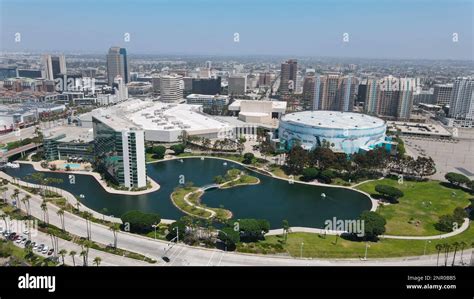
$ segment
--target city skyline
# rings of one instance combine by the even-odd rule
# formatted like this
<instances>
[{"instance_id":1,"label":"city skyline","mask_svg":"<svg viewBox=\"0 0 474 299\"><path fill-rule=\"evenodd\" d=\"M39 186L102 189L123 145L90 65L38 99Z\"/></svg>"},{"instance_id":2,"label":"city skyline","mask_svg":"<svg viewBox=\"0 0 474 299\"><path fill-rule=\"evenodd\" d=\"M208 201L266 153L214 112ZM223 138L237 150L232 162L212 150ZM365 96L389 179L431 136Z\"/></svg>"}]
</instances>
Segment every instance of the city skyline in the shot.
<instances>
[{"instance_id":1,"label":"city skyline","mask_svg":"<svg viewBox=\"0 0 474 299\"><path fill-rule=\"evenodd\" d=\"M3 0L0 7L2 16L1 51L49 51L95 53L105 53L110 46L126 47L130 54L152 54L248 56L257 55L287 56L416 59L432 59L473 60L472 12L473 6L471 1L438 1L431 3L424 1L396 1L392 2L367 0L357 2L351 1L338 1L336 5L327 1L315 3L308 1L298 1L294 4L280 1L231 1L223 3L214 0L202 1L199 6L191 6L191 1L149 1L143 0L133 3L117 3L106 0L97 2L83 1L78 5L53 0L36 3L30 0L20 1ZM15 43L15 33L20 33L20 41ZM235 33L239 33L239 42L234 41ZM458 42L453 42L453 33L457 34ZM446 18L454 14L457 18ZM44 19L48 14L54 17ZM57 41L68 40L66 44ZM125 41L127 32L129 41Z\"/></svg>"}]
</instances>

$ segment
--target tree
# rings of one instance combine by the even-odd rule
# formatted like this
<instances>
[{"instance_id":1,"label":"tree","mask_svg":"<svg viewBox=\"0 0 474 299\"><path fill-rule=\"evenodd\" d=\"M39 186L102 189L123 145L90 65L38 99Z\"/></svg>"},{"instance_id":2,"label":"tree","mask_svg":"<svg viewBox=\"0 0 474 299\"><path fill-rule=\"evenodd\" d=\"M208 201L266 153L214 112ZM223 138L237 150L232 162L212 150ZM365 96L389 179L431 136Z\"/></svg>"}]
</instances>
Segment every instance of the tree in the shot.
<instances>
[{"instance_id":1,"label":"tree","mask_svg":"<svg viewBox=\"0 0 474 299\"><path fill-rule=\"evenodd\" d=\"M301 180L306 181L306 182L315 180L318 177L319 173L319 172L316 168L312 167L308 167L303 170Z\"/></svg>"},{"instance_id":2,"label":"tree","mask_svg":"<svg viewBox=\"0 0 474 299\"><path fill-rule=\"evenodd\" d=\"M175 239L178 235L178 239L179 239L183 240L185 236L187 224L186 226L187 221L188 223L189 218L187 218L183 217L169 225L169 232L167 236L169 240Z\"/></svg>"},{"instance_id":3,"label":"tree","mask_svg":"<svg viewBox=\"0 0 474 299\"><path fill-rule=\"evenodd\" d=\"M42 211L43 211L43 221L49 224L49 218L47 205L46 200L43 200L40 206Z\"/></svg>"},{"instance_id":4,"label":"tree","mask_svg":"<svg viewBox=\"0 0 474 299\"><path fill-rule=\"evenodd\" d=\"M379 214L375 212L371 211L365 211L360 214L359 221L364 221L364 239L369 240L376 240L378 236L383 234L385 231L386 220Z\"/></svg>"},{"instance_id":5,"label":"tree","mask_svg":"<svg viewBox=\"0 0 474 299\"><path fill-rule=\"evenodd\" d=\"M120 224L116 223L109 225L109 229L112 231L113 235L113 240L114 248L117 248L117 233L120 229Z\"/></svg>"},{"instance_id":6,"label":"tree","mask_svg":"<svg viewBox=\"0 0 474 299\"><path fill-rule=\"evenodd\" d=\"M474 180L472 180L466 183L466 187L470 189L472 193L473 191L474 193Z\"/></svg>"},{"instance_id":7,"label":"tree","mask_svg":"<svg viewBox=\"0 0 474 299\"><path fill-rule=\"evenodd\" d=\"M90 219L94 216L89 212L85 211L84 213L83 211L83 218L84 218L86 222L87 238L89 241L91 238L91 224Z\"/></svg>"},{"instance_id":8,"label":"tree","mask_svg":"<svg viewBox=\"0 0 474 299\"><path fill-rule=\"evenodd\" d=\"M65 265L65 261L64 258L67 253L67 250L63 249L62 249L57 253L62 257L62 261L63 265Z\"/></svg>"},{"instance_id":9,"label":"tree","mask_svg":"<svg viewBox=\"0 0 474 299\"><path fill-rule=\"evenodd\" d=\"M301 173L308 163L308 152L301 147L302 146L296 145L291 148L286 157L286 161L285 162L289 172L292 173L297 174Z\"/></svg>"},{"instance_id":10,"label":"tree","mask_svg":"<svg viewBox=\"0 0 474 299\"><path fill-rule=\"evenodd\" d=\"M239 219L238 222L238 226L240 233L241 240L247 242L252 242L264 239L264 234L269 231L270 225L268 221L263 219Z\"/></svg>"},{"instance_id":11,"label":"tree","mask_svg":"<svg viewBox=\"0 0 474 299\"><path fill-rule=\"evenodd\" d=\"M218 236L218 237L225 245L228 250L235 250L236 244L241 241L240 240L240 235L239 231L234 230L233 227L224 227L223 229L219 231Z\"/></svg>"},{"instance_id":12,"label":"tree","mask_svg":"<svg viewBox=\"0 0 474 299\"><path fill-rule=\"evenodd\" d=\"M72 258L73 262L73 266L75 266L75 257L77 253L77 252L73 250L69 252L69 254Z\"/></svg>"},{"instance_id":13,"label":"tree","mask_svg":"<svg viewBox=\"0 0 474 299\"><path fill-rule=\"evenodd\" d=\"M434 160L430 157L424 157L420 156L415 160L414 169L415 173L422 178L425 176L434 174L436 170Z\"/></svg>"},{"instance_id":14,"label":"tree","mask_svg":"<svg viewBox=\"0 0 474 299\"><path fill-rule=\"evenodd\" d=\"M28 219L30 216L30 212L31 214L30 207L30 203L31 195L27 194L22 198L21 202L24 204L27 213Z\"/></svg>"},{"instance_id":15,"label":"tree","mask_svg":"<svg viewBox=\"0 0 474 299\"><path fill-rule=\"evenodd\" d=\"M443 248L443 245L441 244L436 244L435 247L437 251L437 267L439 264L439 257L440 253Z\"/></svg>"},{"instance_id":16,"label":"tree","mask_svg":"<svg viewBox=\"0 0 474 299\"><path fill-rule=\"evenodd\" d=\"M64 208L62 208L57 211L57 214L60 218L61 223L61 227L63 231L65 230L64 215L65 211Z\"/></svg>"},{"instance_id":17,"label":"tree","mask_svg":"<svg viewBox=\"0 0 474 299\"><path fill-rule=\"evenodd\" d=\"M158 159L163 159L165 155L166 151L166 148L167 147L159 145L161 146L153 146L151 152L153 154L153 158Z\"/></svg>"},{"instance_id":18,"label":"tree","mask_svg":"<svg viewBox=\"0 0 474 299\"><path fill-rule=\"evenodd\" d=\"M379 193L389 200L390 202L394 203L398 203L399 198L404 196L403 192L397 188L387 185L379 184L375 186L375 191Z\"/></svg>"},{"instance_id":19,"label":"tree","mask_svg":"<svg viewBox=\"0 0 474 299\"><path fill-rule=\"evenodd\" d=\"M122 215L121 218L123 225L127 224L131 232L142 233L147 233L153 230L152 225L158 224L162 221L158 213L146 213L136 210L132 210Z\"/></svg>"},{"instance_id":20,"label":"tree","mask_svg":"<svg viewBox=\"0 0 474 299\"><path fill-rule=\"evenodd\" d=\"M469 179L469 178L462 174L452 172L448 172L447 174L446 172L445 179L447 180L452 184L458 186L465 184L466 184L471 181Z\"/></svg>"},{"instance_id":21,"label":"tree","mask_svg":"<svg viewBox=\"0 0 474 299\"><path fill-rule=\"evenodd\" d=\"M244 158L242 162L245 164L251 164L254 158L254 154L252 153L245 153L243 157Z\"/></svg>"},{"instance_id":22,"label":"tree","mask_svg":"<svg viewBox=\"0 0 474 299\"><path fill-rule=\"evenodd\" d=\"M173 145L169 148L172 150L173 150L175 155L178 155L184 152L185 148L185 145L183 144L175 144L177 145Z\"/></svg>"},{"instance_id":23,"label":"tree","mask_svg":"<svg viewBox=\"0 0 474 299\"><path fill-rule=\"evenodd\" d=\"M101 262L102 261L100 257L95 257L93 261L93 263L97 266L99 266Z\"/></svg>"},{"instance_id":24,"label":"tree","mask_svg":"<svg viewBox=\"0 0 474 299\"><path fill-rule=\"evenodd\" d=\"M453 230L454 223L456 223L456 222L455 218L451 215L442 215L441 217L440 215L439 221L434 225L437 230L444 232L452 232Z\"/></svg>"},{"instance_id":25,"label":"tree","mask_svg":"<svg viewBox=\"0 0 474 299\"><path fill-rule=\"evenodd\" d=\"M454 242L453 245L454 249L454 253L452 263L451 267L452 266L454 266L455 262L456 255L457 253L458 248L459 250L460 244L459 242Z\"/></svg>"}]
</instances>

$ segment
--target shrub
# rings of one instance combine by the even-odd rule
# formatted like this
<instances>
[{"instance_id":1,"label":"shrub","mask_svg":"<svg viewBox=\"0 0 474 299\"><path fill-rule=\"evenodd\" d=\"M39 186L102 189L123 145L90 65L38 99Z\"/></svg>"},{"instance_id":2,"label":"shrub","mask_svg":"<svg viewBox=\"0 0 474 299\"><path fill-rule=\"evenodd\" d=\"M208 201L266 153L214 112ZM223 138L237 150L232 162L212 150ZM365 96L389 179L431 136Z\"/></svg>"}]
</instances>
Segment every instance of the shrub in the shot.
<instances>
[{"instance_id":1,"label":"shrub","mask_svg":"<svg viewBox=\"0 0 474 299\"><path fill-rule=\"evenodd\" d=\"M144 213L140 211L134 210L126 213L121 216L122 223L122 228L126 227L127 223L129 228L131 232L143 233L147 233L153 230L152 225L160 223L161 219L159 215L155 213Z\"/></svg>"}]
</instances>

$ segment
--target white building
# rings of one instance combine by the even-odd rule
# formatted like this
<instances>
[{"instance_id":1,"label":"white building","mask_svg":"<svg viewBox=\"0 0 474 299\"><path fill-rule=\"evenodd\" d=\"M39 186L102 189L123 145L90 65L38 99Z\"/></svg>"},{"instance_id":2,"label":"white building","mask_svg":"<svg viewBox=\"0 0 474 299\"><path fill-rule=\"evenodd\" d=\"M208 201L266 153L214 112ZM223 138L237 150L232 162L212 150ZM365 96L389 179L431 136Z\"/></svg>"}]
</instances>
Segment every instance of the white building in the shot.
<instances>
[{"instance_id":1,"label":"white building","mask_svg":"<svg viewBox=\"0 0 474 299\"><path fill-rule=\"evenodd\" d=\"M160 78L160 101L165 102L170 102L175 103L181 101L183 98L183 89L184 87L182 81L183 76L175 75L162 75Z\"/></svg>"}]
</instances>

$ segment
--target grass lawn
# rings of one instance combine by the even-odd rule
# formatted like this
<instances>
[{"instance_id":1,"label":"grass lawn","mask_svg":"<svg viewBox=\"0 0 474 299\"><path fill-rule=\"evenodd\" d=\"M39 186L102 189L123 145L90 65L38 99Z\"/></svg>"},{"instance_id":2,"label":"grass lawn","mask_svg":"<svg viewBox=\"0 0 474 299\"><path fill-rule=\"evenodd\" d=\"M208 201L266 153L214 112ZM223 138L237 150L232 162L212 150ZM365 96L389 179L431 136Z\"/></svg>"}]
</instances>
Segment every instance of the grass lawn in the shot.
<instances>
[{"instance_id":1,"label":"grass lawn","mask_svg":"<svg viewBox=\"0 0 474 299\"><path fill-rule=\"evenodd\" d=\"M383 206L379 206L378 211L387 221L386 230L386 234L395 235L417 236L426 235L435 235L444 233L435 229L434 225L438 220L441 215L452 214L456 207L466 208L470 203L469 199L473 196L459 189L455 189L444 186L438 181L417 182L405 181L399 185L397 180L389 179L369 182L356 187L358 189L366 192L370 194L376 194L375 187L378 184L386 184L398 188L404 192L404 196L399 199L399 203ZM418 227L414 222L420 221ZM413 223L409 223L411 219Z\"/></svg>"},{"instance_id":2,"label":"grass lawn","mask_svg":"<svg viewBox=\"0 0 474 299\"><path fill-rule=\"evenodd\" d=\"M261 248L264 244L271 244L275 245L279 244L283 245L284 251L295 257L300 257L301 251L301 243L304 243L303 248L303 257L326 258L360 258L364 256L365 252L365 242L348 241L339 237L335 245L336 236L330 235L325 236L311 233L289 233L286 245L284 244L282 236L267 236L265 241L261 241L257 243ZM431 240L430 244L423 240L408 240L382 239L377 242L369 242L368 254L368 258L373 258L394 257L423 255L425 244L427 245L426 254L437 254L436 244L460 242L463 241L468 245L465 248L473 247L474 233L474 227L472 224L466 231L458 235L446 239L436 240ZM442 259L440 256L440 264Z\"/></svg>"},{"instance_id":3,"label":"grass lawn","mask_svg":"<svg viewBox=\"0 0 474 299\"><path fill-rule=\"evenodd\" d=\"M212 215L210 212L197 208L188 204L184 200L184 196L189 193L197 190L197 187L190 188L179 188L172 193L171 196L173 203L179 208L186 213L190 214L190 215L202 218L208 218ZM195 204L199 201L200 193L196 193L188 197L189 201Z\"/></svg>"},{"instance_id":4,"label":"grass lawn","mask_svg":"<svg viewBox=\"0 0 474 299\"><path fill-rule=\"evenodd\" d=\"M151 153L146 153L145 158L147 159L144 161L149 162L153 162L160 161L163 159L158 159L154 158L155 154Z\"/></svg>"}]
</instances>

